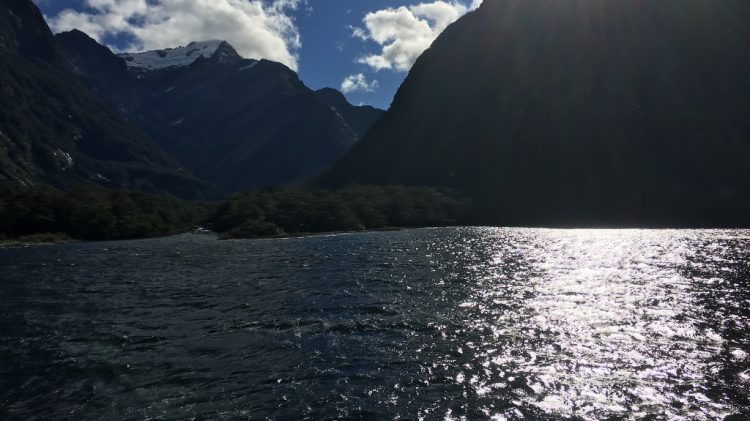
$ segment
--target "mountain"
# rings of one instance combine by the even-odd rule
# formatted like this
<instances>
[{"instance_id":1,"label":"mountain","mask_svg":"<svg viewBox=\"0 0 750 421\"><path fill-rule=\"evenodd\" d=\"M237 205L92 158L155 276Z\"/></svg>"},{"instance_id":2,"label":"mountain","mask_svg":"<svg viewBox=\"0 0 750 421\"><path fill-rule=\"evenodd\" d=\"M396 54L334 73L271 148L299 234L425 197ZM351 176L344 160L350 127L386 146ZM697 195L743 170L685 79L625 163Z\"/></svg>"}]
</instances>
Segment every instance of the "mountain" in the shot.
<instances>
[{"instance_id":1,"label":"mountain","mask_svg":"<svg viewBox=\"0 0 750 421\"><path fill-rule=\"evenodd\" d=\"M84 33L78 30L55 34L55 40L64 53L70 65L74 71L96 95L108 102L121 105L129 104L131 109L121 107L114 109L128 120L132 110L132 106L137 103L138 96L133 90L132 76L129 72L128 67L123 59L113 54L109 48L101 45Z\"/></svg>"},{"instance_id":2,"label":"mountain","mask_svg":"<svg viewBox=\"0 0 750 421\"><path fill-rule=\"evenodd\" d=\"M105 105L79 80L65 55L55 41L38 8L30 0L1 0L0 5L0 103L0 183L25 186L45 184L64 188L79 185L95 185L112 188L125 188L164 193L168 192L188 198L200 198L212 195L214 190L211 186L196 179L139 130Z\"/></svg>"},{"instance_id":3,"label":"mountain","mask_svg":"<svg viewBox=\"0 0 750 421\"><path fill-rule=\"evenodd\" d=\"M3 0L0 4L1 11L0 18L0 50L4 54L11 54L20 55L27 59L39 59L49 61L59 61L58 51L54 48L54 44L50 42L51 34L39 10L32 2L25 0Z\"/></svg>"},{"instance_id":4,"label":"mountain","mask_svg":"<svg viewBox=\"0 0 750 421\"><path fill-rule=\"evenodd\" d=\"M371 125L381 112L367 107L355 107L335 97L335 104L306 87L295 72L280 63L242 58L228 43L221 41L194 42L182 47L116 56L80 31L57 34L60 44L69 52L86 83L120 113L143 130L197 176L219 186L227 192L298 182L322 172L347 151ZM100 71L111 66L112 70Z\"/></svg>"},{"instance_id":5,"label":"mountain","mask_svg":"<svg viewBox=\"0 0 750 421\"><path fill-rule=\"evenodd\" d=\"M344 95L340 92L332 88L324 88L315 92L320 98L329 104L341 115L344 120L357 134L361 139L365 135L370 128L384 113L384 111L370 106L355 106L349 103Z\"/></svg>"},{"instance_id":6,"label":"mountain","mask_svg":"<svg viewBox=\"0 0 750 421\"><path fill-rule=\"evenodd\" d=\"M323 179L328 184L358 183L444 185L472 194L481 211L479 217L488 223L515 225L750 225L750 24L750 3L745 0L673 0L645 1L583 0L492 0L450 26L416 62L390 108L356 147Z\"/></svg>"},{"instance_id":7,"label":"mountain","mask_svg":"<svg viewBox=\"0 0 750 421\"><path fill-rule=\"evenodd\" d=\"M193 42L185 46L160 50L147 51L139 53L124 53L119 56L126 61L127 66L141 71L166 69L174 67L185 67L190 65L199 58L209 59L215 55L233 61L237 61L242 59L229 44L223 41L217 40L211 40L202 42Z\"/></svg>"}]
</instances>

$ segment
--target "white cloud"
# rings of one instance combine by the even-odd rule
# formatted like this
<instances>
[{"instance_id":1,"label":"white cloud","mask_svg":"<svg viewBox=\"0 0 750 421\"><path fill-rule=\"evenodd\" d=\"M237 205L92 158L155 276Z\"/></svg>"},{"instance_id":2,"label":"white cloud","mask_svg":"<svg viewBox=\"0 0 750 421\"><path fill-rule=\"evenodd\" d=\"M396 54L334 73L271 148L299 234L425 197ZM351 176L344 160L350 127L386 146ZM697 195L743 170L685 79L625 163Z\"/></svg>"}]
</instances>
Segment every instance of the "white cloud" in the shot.
<instances>
[{"instance_id":1,"label":"white cloud","mask_svg":"<svg viewBox=\"0 0 750 421\"><path fill-rule=\"evenodd\" d=\"M341 85L341 89L344 93L348 93L356 91L372 92L377 88L379 84L377 80L374 80L371 82L368 81L364 74L360 73L358 74L354 74L347 77L342 81Z\"/></svg>"},{"instance_id":2,"label":"white cloud","mask_svg":"<svg viewBox=\"0 0 750 421\"><path fill-rule=\"evenodd\" d=\"M470 6L456 0L450 1L439 0L429 3L421 3L407 7L389 8L369 13L363 18L364 28L352 28L352 35L363 40L371 40L380 45L382 49L380 53L361 57L358 62L367 65L376 70L389 69L395 69L401 71L408 71L420 55L426 50L445 28L469 11L480 6L483 0L474 0Z\"/></svg>"},{"instance_id":3,"label":"white cloud","mask_svg":"<svg viewBox=\"0 0 750 421\"><path fill-rule=\"evenodd\" d=\"M66 10L49 19L50 25L55 32L78 28L99 41L108 36L119 36L124 35L133 40L128 50L140 51L180 46L195 41L219 39L229 41L241 55L250 58L263 58L283 63L297 71L298 59L297 52L301 46L300 35L295 23L287 12L300 6L306 0L85 0L86 11Z\"/></svg>"}]
</instances>

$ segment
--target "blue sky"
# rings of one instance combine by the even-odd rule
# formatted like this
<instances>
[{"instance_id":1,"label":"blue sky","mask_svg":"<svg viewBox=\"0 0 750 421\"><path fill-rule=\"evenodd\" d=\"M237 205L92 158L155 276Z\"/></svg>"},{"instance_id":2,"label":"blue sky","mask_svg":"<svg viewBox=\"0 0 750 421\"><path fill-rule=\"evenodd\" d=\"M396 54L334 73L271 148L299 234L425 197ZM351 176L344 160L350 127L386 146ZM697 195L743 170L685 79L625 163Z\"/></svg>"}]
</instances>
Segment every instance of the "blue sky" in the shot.
<instances>
[{"instance_id":1,"label":"blue sky","mask_svg":"<svg viewBox=\"0 0 750 421\"><path fill-rule=\"evenodd\" d=\"M344 91L351 103L387 108L413 61L446 26L478 4L475 0L35 0L55 31L79 28L116 50L138 50L176 46L207 39L227 39L245 56L271 59L282 62L298 70L303 81L313 89L330 86Z\"/></svg>"}]
</instances>

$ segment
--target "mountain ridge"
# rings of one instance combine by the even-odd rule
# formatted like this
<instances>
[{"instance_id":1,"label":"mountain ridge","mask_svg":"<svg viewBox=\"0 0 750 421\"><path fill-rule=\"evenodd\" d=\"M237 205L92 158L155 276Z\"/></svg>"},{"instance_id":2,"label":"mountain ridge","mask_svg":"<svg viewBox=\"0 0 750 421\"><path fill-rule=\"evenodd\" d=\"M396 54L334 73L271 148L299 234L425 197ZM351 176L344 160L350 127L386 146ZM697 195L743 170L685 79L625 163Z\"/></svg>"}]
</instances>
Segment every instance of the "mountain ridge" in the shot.
<instances>
[{"instance_id":1,"label":"mountain ridge","mask_svg":"<svg viewBox=\"0 0 750 421\"><path fill-rule=\"evenodd\" d=\"M94 63L79 63L78 68L84 69L97 68L99 62L145 55L148 59L135 66L132 59L125 72L82 72L86 83L111 105L144 131L199 177L219 185L227 192L298 182L317 175L341 156L353 145L379 115L374 109L352 106L345 101L334 106L304 85L297 74L281 63L243 58L226 41L193 42L184 47L115 56L110 50L107 58L82 55L76 51L98 50L102 47L91 38L69 33L60 33L57 37L74 58Z\"/></svg>"},{"instance_id":2,"label":"mountain ridge","mask_svg":"<svg viewBox=\"0 0 750 421\"><path fill-rule=\"evenodd\" d=\"M219 40L207 40L205 41L194 41L184 46L169 48L145 51L137 53L122 53L116 55L124 60L129 68L137 69L145 71L163 69L173 67L182 67L189 66L200 58L208 59L214 57L217 53L222 54L226 54L235 58L242 58L227 41Z\"/></svg>"},{"instance_id":3,"label":"mountain ridge","mask_svg":"<svg viewBox=\"0 0 750 421\"><path fill-rule=\"evenodd\" d=\"M416 63L395 97L392 107L322 181L326 184L380 184L445 185L471 194L481 206L480 218L488 223L515 225L749 225L750 187L750 119L745 118L750 105L750 31L745 23L750 17L750 3L740 1L672 0L645 3L583 0L565 2L508 0L487 2L446 29Z\"/></svg>"},{"instance_id":4,"label":"mountain ridge","mask_svg":"<svg viewBox=\"0 0 750 421\"><path fill-rule=\"evenodd\" d=\"M140 131L112 111L75 76L74 70L57 44L39 9L30 0L7 0L0 3L0 52L3 64L0 68L0 142L0 183L27 186L47 184L59 187L86 186L132 189L173 194L187 198L211 197L215 191L209 184L198 180L182 168L159 147Z\"/></svg>"},{"instance_id":5,"label":"mountain ridge","mask_svg":"<svg viewBox=\"0 0 750 421\"><path fill-rule=\"evenodd\" d=\"M362 105L356 106L348 102L344 94L334 88L326 87L316 91L316 95L324 100L334 107L352 129L357 133L360 138L364 136L370 128L384 113L384 111L368 105Z\"/></svg>"}]
</instances>

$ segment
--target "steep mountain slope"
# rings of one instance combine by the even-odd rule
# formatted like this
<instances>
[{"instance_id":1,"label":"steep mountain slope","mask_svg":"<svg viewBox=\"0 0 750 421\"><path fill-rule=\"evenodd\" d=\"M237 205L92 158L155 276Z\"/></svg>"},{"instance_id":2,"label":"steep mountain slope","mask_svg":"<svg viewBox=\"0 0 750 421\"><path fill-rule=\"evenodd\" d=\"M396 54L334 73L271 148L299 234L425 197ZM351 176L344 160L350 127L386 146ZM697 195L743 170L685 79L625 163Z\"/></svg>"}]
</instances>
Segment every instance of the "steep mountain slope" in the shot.
<instances>
[{"instance_id":1,"label":"steep mountain slope","mask_svg":"<svg viewBox=\"0 0 750 421\"><path fill-rule=\"evenodd\" d=\"M158 192L168 192L191 198L211 194L212 188L186 172L157 145L116 113L111 111L80 82L57 46L50 31L37 7L30 0L1 0L0 5L0 103L0 182L21 185L47 184L63 187L78 185L96 185L114 188L127 188Z\"/></svg>"},{"instance_id":2,"label":"steep mountain slope","mask_svg":"<svg viewBox=\"0 0 750 421\"><path fill-rule=\"evenodd\" d=\"M106 47L101 45L84 33L78 30L55 34L55 41L65 54L66 58L76 74L80 76L88 87L98 96L110 103L119 105L114 109L127 119L132 115L134 104L137 104L139 95L133 89L133 77L129 72L125 61L115 55Z\"/></svg>"},{"instance_id":3,"label":"steep mountain slope","mask_svg":"<svg viewBox=\"0 0 750 421\"><path fill-rule=\"evenodd\" d=\"M0 16L0 50L5 54L17 54L29 59L38 59L50 61L55 61L59 59L58 52L50 41L50 32L44 21L40 11L30 0L3 0L0 4L2 12Z\"/></svg>"},{"instance_id":4,"label":"steep mountain slope","mask_svg":"<svg viewBox=\"0 0 750 421\"><path fill-rule=\"evenodd\" d=\"M101 57L97 54L82 55L80 51L103 51L101 46L80 32L58 34L58 39L73 56L87 83L131 121L139 126L195 174L220 186L227 192L299 181L319 173L336 160L358 140L358 132L366 131L371 110L356 108L345 102L332 105L305 86L294 72L279 63L244 59L226 42L218 41L197 42L178 48L117 56ZM128 64L127 76L122 75L121 66L116 71L96 73L101 64L120 59ZM353 129L344 115L352 117Z\"/></svg>"},{"instance_id":5,"label":"steep mountain slope","mask_svg":"<svg viewBox=\"0 0 750 421\"><path fill-rule=\"evenodd\" d=\"M319 97L335 108L335 109L361 139L373 124L384 114L384 111L370 106L355 106L349 103L344 95L340 92L332 88L324 88L315 92Z\"/></svg>"},{"instance_id":6,"label":"steep mountain slope","mask_svg":"<svg viewBox=\"0 0 750 421\"><path fill-rule=\"evenodd\" d=\"M450 186L474 194L486 221L499 224L604 225L750 225L750 24L750 2L742 0L665 0L644 2L605 0L492 0L448 28L416 63L387 113L325 179L327 183L400 183Z\"/></svg>"},{"instance_id":7,"label":"steep mountain slope","mask_svg":"<svg viewBox=\"0 0 750 421\"><path fill-rule=\"evenodd\" d=\"M200 176L231 191L297 181L317 173L339 157L357 141L357 136L339 116L304 86L295 73L279 63L242 59L231 50L208 58L200 58L188 67L146 72L140 82L141 89L151 93L151 97L141 108L143 127L182 162Z\"/></svg>"}]
</instances>

